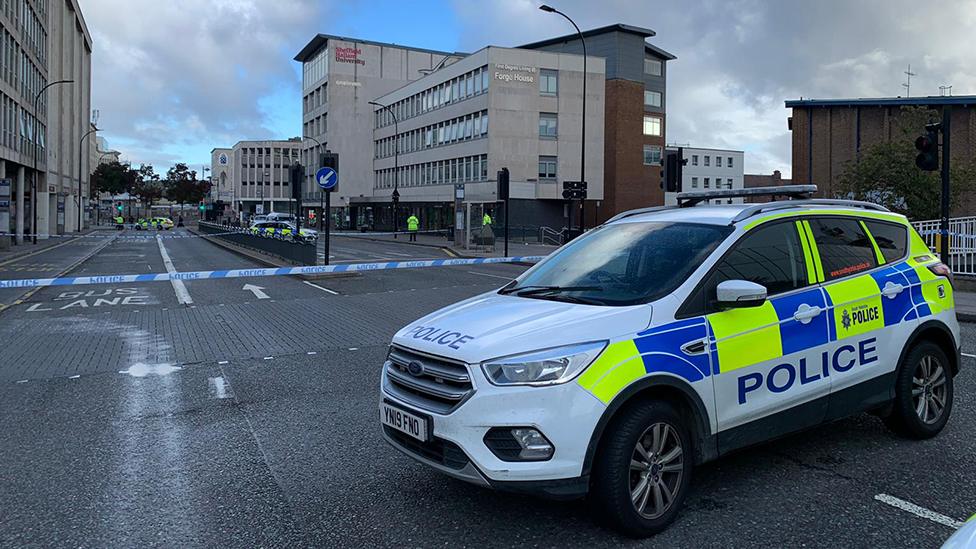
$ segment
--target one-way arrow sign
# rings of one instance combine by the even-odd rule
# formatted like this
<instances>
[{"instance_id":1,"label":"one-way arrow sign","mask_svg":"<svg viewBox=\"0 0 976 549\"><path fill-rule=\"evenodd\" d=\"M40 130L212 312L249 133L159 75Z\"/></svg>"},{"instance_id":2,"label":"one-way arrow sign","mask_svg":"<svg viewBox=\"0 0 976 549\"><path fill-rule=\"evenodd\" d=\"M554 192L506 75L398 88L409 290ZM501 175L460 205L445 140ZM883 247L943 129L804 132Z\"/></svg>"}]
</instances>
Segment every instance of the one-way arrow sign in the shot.
<instances>
[{"instance_id":1,"label":"one-way arrow sign","mask_svg":"<svg viewBox=\"0 0 976 549\"><path fill-rule=\"evenodd\" d=\"M241 290L247 291L251 291L257 299L268 299L271 297L263 292L265 288L258 286L249 284L245 284Z\"/></svg>"}]
</instances>

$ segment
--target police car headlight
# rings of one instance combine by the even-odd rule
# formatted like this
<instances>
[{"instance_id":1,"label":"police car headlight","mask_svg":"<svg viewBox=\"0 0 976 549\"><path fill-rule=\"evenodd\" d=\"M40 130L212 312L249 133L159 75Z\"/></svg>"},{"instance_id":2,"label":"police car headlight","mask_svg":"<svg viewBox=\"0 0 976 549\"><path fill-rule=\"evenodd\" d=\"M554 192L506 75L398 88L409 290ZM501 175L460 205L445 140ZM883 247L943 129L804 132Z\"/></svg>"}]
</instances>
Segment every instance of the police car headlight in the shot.
<instances>
[{"instance_id":1,"label":"police car headlight","mask_svg":"<svg viewBox=\"0 0 976 549\"><path fill-rule=\"evenodd\" d=\"M573 379L596 359L606 346L607 341L600 341L554 348L495 359L482 364L482 369L491 383L497 385L526 385L539 386L561 384Z\"/></svg>"}]
</instances>

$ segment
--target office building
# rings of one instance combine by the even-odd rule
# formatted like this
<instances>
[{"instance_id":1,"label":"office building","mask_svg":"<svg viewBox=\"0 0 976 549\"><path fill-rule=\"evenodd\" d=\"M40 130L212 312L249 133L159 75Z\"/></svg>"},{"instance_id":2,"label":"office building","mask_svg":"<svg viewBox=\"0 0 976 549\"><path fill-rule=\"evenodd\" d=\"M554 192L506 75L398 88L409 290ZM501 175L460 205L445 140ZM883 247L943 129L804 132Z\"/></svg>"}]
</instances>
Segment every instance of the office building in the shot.
<instances>
[{"instance_id":1,"label":"office building","mask_svg":"<svg viewBox=\"0 0 976 549\"><path fill-rule=\"evenodd\" d=\"M380 205L385 207L368 209L373 227L391 225L386 207L395 186L399 189L402 216L415 212L426 227L443 227L452 224L456 185L464 185L464 203L488 204L491 211L498 199L496 173L504 167L510 170L512 208L510 223L521 225L529 223L558 228L564 226L568 212L562 196L562 181L580 179L580 159L583 56L534 50L488 47L375 100L391 109L376 108L374 140L374 185L370 196L352 200L364 206ZM587 65L588 94L587 133L588 151L586 166L589 196L595 201L603 198L603 134L605 65L603 58L589 57Z\"/></svg>"},{"instance_id":2,"label":"office building","mask_svg":"<svg viewBox=\"0 0 976 549\"><path fill-rule=\"evenodd\" d=\"M302 142L299 137L286 140L254 140L240 141L230 148L213 148L211 156L211 175L212 181L211 196L219 217L243 219L258 214L265 214L272 211L296 213L289 180L289 166L301 160Z\"/></svg>"},{"instance_id":3,"label":"office building","mask_svg":"<svg viewBox=\"0 0 976 549\"><path fill-rule=\"evenodd\" d=\"M15 242L22 243L24 233L38 233L40 238L75 230L84 225L84 208L88 205L89 141L80 139L90 128L91 38L77 0L15 0L0 3L0 99L2 110L0 117L0 178L10 179L9 227L0 225L0 232L16 232ZM35 159L37 167L37 196L32 195ZM47 85L61 80L73 80L66 84ZM0 212L0 219L5 223L9 217ZM81 219L78 214L79 203L83 209ZM0 203L8 199L0 196Z\"/></svg>"},{"instance_id":4,"label":"office building","mask_svg":"<svg viewBox=\"0 0 976 549\"><path fill-rule=\"evenodd\" d=\"M792 110L788 125L792 134L792 179L795 184L818 184L820 196L834 196L847 163L858 160L863 149L875 144L904 138L898 125L898 119L904 107L932 109L932 120L941 121L943 108L951 108L951 163L958 164L972 161L976 156L976 95L962 96L945 96L843 99L806 99L785 101L785 106ZM924 134L924 128L918 128L918 135Z\"/></svg>"}]
</instances>

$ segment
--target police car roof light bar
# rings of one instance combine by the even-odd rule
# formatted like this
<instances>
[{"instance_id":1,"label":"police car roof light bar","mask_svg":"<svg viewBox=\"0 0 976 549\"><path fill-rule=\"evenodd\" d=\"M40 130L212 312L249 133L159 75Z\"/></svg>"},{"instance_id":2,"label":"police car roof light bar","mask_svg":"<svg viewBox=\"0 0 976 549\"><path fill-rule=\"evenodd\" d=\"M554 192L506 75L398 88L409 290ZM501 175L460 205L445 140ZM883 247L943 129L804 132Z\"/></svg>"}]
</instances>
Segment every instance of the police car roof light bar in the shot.
<instances>
[{"instance_id":1,"label":"police car roof light bar","mask_svg":"<svg viewBox=\"0 0 976 549\"><path fill-rule=\"evenodd\" d=\"M706 191L679 192L676 197L679 207L690 207L707 200L719 198L731 198L765 196L781 196L791 198L808 198L817 191L817 185L786 185L782 186L757 187L736 189L721 189Z\"/></svg>"},{"instance_id":2,"label":"police car roof light bar","mask_svg":"<svg viewBox=\"0 0 976 549\"><path fill-rule=\"evenodd\" d=\"M869 210L885 212L891 212L888 208L880 205L862 201L839 199L808 199L804 200L799 200L781 201L751 205L741 211L730 221L730 225L740 222L753 216L771 211L812 206L828 206L858 208Z\"/></svg>"}]
</instances>

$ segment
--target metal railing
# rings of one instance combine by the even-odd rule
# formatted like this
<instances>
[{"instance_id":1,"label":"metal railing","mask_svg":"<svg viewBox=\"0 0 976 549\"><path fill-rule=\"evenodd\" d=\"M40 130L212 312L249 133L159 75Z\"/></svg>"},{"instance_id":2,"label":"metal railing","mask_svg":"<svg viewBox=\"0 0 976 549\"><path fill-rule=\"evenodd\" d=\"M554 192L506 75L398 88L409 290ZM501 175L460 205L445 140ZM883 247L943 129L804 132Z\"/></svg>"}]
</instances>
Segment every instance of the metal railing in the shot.
<instances>
[{"instance_id":1,"label":"metal railing","mask_svg":"<svg viewBox=\"0 0 976 549\"><path fill-rule=\"evenodd\" d=\"M967 217L951 218L949 222L949 238L950 268L957 274L972 276L976 276L976 215ZM940 220L925 220L912 223L930 249L936 253L940 252L942 235L940 229Z\"/></svg>"},{"instance_id":2,"label":"metal railing","mask_svg":"<svg viewBox=\"0 0 976 549\"><path fill-rule=\"evenodd\" d=\"M539 243L560 246L563 244L563 239L564 233L546 226L539 226Z\"/></svg>"},{"instance_id":3,"label":"metal railing","mask_svg":"<svg viewBox=\"0 0 976 549\"><path fill-rule=\"evenodd\" d=\"M218 238L274 256L299 265L315 265L317 261L317 247L314 243L296 242L287 237L258 235L252 234L249 229L242 227L205 222L198 222L199 232L206 234L213 234Z\"/></svg>"}]
</instances>

